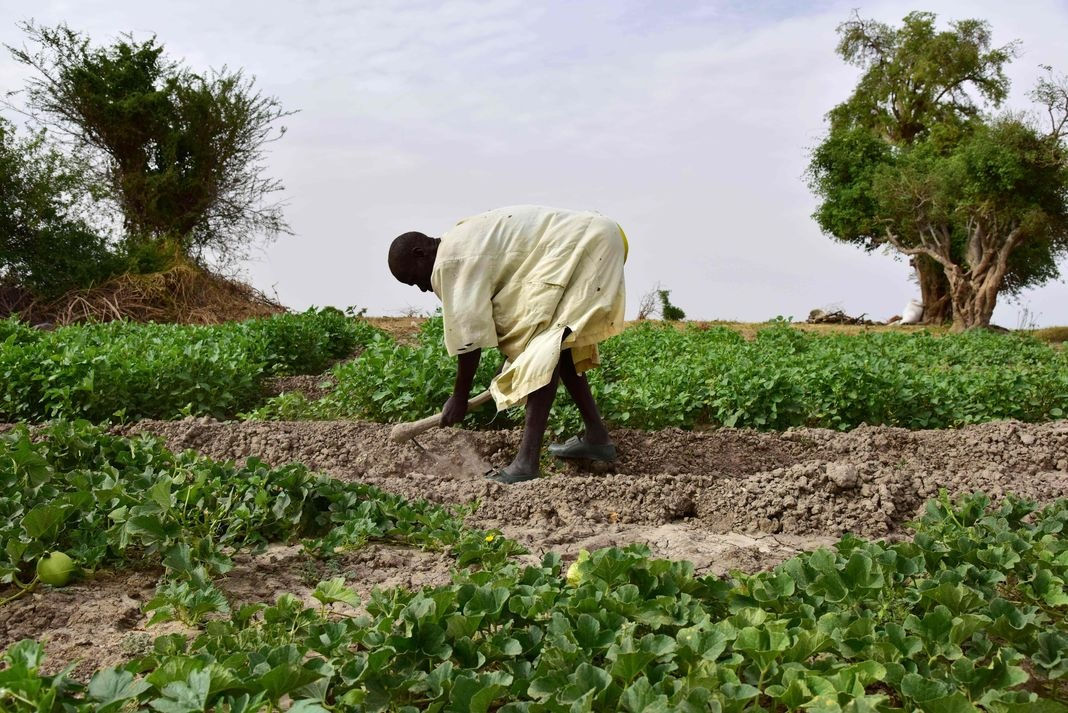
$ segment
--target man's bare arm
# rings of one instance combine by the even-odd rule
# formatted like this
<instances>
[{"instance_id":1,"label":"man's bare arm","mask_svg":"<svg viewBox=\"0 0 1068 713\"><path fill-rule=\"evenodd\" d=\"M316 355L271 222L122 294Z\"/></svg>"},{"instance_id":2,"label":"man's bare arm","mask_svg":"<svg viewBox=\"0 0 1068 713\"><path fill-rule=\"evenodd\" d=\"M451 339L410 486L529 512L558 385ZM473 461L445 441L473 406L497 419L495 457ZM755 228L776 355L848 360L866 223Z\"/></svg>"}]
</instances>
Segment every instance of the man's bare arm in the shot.
<instances>
[{"instance_id":1,"label":"man's bare arm","mask_svg":"<svg viewBox=\"0 0 1068 713\"><path fill-rule=\"evenodd\" d=\"M481 348L457 356L457 371L453 394L446 403L443 409L441 421L441 426L450 426L462 421L467 411L471 387L481 358Z\"/></svg>"}]
</instances>

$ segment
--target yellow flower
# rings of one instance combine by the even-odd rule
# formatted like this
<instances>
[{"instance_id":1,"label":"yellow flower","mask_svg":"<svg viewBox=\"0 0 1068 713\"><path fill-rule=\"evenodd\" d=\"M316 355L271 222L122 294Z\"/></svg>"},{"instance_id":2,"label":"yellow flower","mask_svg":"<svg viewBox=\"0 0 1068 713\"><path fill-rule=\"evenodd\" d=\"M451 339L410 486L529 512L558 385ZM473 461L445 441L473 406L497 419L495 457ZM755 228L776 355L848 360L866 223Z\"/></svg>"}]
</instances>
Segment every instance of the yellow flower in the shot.
<instances>
[{"instance_id":1,"label":"yellow flower","mask_svg":"<svg viewBox=\"0 0 1068 713\"><path fill-rule=\"evenodd\" d=\"M485 536L485 541L488 543L494 541L495 537L496 536L492 534Z\"/></svg>"}]
</instances>

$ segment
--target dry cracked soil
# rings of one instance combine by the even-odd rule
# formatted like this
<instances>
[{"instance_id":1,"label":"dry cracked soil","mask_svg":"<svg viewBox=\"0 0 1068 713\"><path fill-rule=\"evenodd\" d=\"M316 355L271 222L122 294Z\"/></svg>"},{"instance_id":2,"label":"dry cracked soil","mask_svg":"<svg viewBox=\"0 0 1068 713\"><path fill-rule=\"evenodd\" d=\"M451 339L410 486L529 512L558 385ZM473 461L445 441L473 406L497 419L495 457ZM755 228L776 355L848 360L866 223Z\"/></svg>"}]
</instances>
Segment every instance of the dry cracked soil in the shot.
<instances>
[{"instance_id":1,"label":"dry cracked soil","mask_svg":"<svg viewBox=\"0 0 1068 713\"><path fill-rule=\"evenodd\" d=\"M549 549L572 559L579 550L643 542L658 556L691 560L699 573L723 574L733 569L752 571L767 568L801 551L831 544L846 532L871 537L907 537L906 523L920 513L923 503L944 488L953 496L981 489L997 499L1010 492L1042 503L1068 496L1068 420L1036 425L1002 421L954 430L921 431L867 426L843 433L817 429L795 429L779 433L726 429L698 432L621 430L612 433L620 452L616 463L599 465L546 462L544 478L506 487L484 479L485 470L508 463L518 443L519 432L439 429L418 437L420 445L391 443L388 425L360 422L221 422L190 418L183 421L144 421L121 428L123 434L154 433L175 450L192 449L219 460L258 457L274 466L296 461L343 480L366 482L395 493L445 504L478 504L468 523L478 528L497 529L524 544L535 558ZM102 575L62 590L42 590L4 607L0 625L0 650L22 637L46 640L52 669L77 660L79 675L140 653L163 628L147 629L139 606L153 595L158 569ZM326 564L312 559L296 547L273 547L261 555L242 557L221 584L234 601L269 601L285 591L307 598L317 581L341 574L365 596L373 587L438 585L449 582L451 562L448 556L386 545L373 545Z\"/></svg>"}]
</instances>

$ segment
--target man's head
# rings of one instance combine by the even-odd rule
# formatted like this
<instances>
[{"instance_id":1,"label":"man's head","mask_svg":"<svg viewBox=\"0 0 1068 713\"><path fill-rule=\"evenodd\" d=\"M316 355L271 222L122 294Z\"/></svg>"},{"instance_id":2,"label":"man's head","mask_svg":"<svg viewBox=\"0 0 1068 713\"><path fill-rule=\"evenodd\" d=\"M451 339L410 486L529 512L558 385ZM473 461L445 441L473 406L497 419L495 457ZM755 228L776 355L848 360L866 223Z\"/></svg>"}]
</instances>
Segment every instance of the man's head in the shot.
<instances>
[{"instance_id":1,"label":"man's head","mask_svg":"<svg viewBox=\"0 0 1068 713\"><path fill-rule=\"evenodd\" d=\"M440 239L431 238L420 232L407 232L394 239L389 250L388 261L390 270L396 279L405 284L417 286L424 292L432 291L431 277Z\"/></svg>"}]
</instances>

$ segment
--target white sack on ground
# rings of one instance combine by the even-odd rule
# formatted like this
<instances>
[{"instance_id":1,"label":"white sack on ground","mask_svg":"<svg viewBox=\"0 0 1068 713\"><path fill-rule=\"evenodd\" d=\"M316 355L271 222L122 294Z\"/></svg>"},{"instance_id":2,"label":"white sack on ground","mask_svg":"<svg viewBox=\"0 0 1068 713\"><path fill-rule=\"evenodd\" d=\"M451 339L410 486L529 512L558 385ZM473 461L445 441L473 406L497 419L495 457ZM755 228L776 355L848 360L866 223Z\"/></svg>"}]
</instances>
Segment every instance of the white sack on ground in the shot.
<instances>
[{"instance_id":1,"label":"white sack on ground","mask_svg":"<svg viewBox=\"0 0 1068 713\"><path fill-rule=\"evenodd\" d=\"M911 300L902 313L901 324L914 324L918 323L922 320L923 312L923 307L922 303L916 300Z\"/></svg>"}]
</instances>

